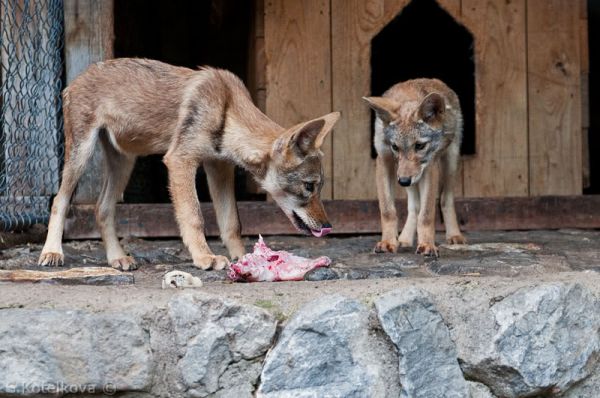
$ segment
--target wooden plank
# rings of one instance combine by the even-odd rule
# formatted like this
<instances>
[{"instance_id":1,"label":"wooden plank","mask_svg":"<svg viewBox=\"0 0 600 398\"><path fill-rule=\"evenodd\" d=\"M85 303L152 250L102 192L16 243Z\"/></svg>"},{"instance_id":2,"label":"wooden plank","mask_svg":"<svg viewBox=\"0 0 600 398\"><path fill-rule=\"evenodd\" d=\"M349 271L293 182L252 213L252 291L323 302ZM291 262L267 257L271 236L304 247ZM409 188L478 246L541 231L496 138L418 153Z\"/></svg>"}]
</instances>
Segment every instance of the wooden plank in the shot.
<instances>
[{"instance_id":1,"label":"wooden plank","mask_svg":"<svg viewBox=\"0 0 600 398\"><path fill-rule=\"evenodd\" d=\"M270 0L265 5L265 51L267 63L267 87L266 110L268 115L278 123L287 127L331 112L331 52L330 29L330 2L323 0L308 0L302 1ZM333 194L332 177L332 134L329 134L324 143L322 149L325 155L323 164L326 183L321 194L322 198L331 198Z\"/></svg>"},{"instance_id":2,"label":"wooden plank","mask_svg":"<svg viewBox=\"0 0 600 398\"><path fill-rule=\"evenodd\" d=\"M516 196L528 196L527 92L525 21L526 17L525 0L462 0L462 21L475 37L476 89L476 154L464 159L464 195L471 197Z\"/></svg>"},{"instance_id":3,"label":"wooden plank","mask_svg":"<svg viewBox=\"0 0 600 398\"><path fill-rule=\"evenodd\" d=\"M579 3L562 0L529 0L527 13L528 43L529 120L530 195L564 195L581 194L582 188L581 97L579 9Z\"/></svg>"},{"instance_id":4,"label":"wooden plank","mask_svg":"<svg viewBox=\"0 0 600 398\"><path fill-rule=\"evenodd\" d=\"M582 188L589 188L591 184L589 136L590 118L589 89L589 43L588 30L587 5L587 1L580 1L580 57L581 63L580 67L581 71L581 103L582 125Z\"/></svg>"},{"instance_id":5,"label":"wooden plank","mask_svg":"<svg viewBox=\"0 0 600 398\"><path fill-rule=\"evenodd\" d=\"M600 195L573 196L520 197L486 198L457 198L456 203L457 216L462 229L467 231L484 230L513 230L579 228L600 228ZM157 238L178 237L179 233L171 204L119 204L117 208L117 229L119 236L153 237ZM324 201L325 208L336 234L381 233L378 201L345 200ZM299 234L275 204L271 202L240 202L238 205L243 235L254 235ZM67 219L65 234L66 239L81 239L100 238L95 222L93 205L73 205ZM207 236L218 236L218 230L213 209L209 203L202 203L202 211L205 218L205 228ZM406 217L406 200L400 200L396 203L400 220ZM438 213L437 230L443 230Z\"/></svg>"},{"instance_id":6,"label":"wooden plank","mask_svg":"<svg viewBox=\"0 0 600 398\"><path fill-rule=\"evenodd\" d=\"M86 69L91 63L113 58L114 32L114 23L113 0L64 0L65 42L65 60L67 84ZM97 171L102 169L103 160L99 144L98 145L88 166L79 183L73 199L74 203L96 203L102 184L102 173Z\"/></svg>"},{"instance_id":7,"label":"wooden plank","mask_svg":"<svg viewBox=\"0 0 600 398\"><path fill-rule=\"evenodd\" d=\"M26 282L35 283L45 283L67 285L113 285L134 284L134 275L127 272L122 272L112 268L106 267L78 267L64 270L50 271L24 270L20 269L16 270L0 270L0 282L15 282L22 283Z\"/></svg>"},{"instance_id":8,"label":"wooden plank","mask_svg":"<svg viewBox=\"0 0 600 398\"><path fill-rule=\"evenodd\" d=\"M376 199L375 180L375 165L371 155L370 110L361 97L371 95L371 70L370 61L371 39L408 4L409 0L386 1L382 0L332 0L332 68L333 78L332 93L333 109L342 112L342 118L338 123L333 135L334 199Z\"/></svg>"},{"instance_id":9,"label":"wooden plank","mask_svg":"<svg viewBox=\"0 0 600 398\"><path fill-rule=\"evenodd\" d=\"M444 9L459 22L460 22L461 16L461 0L436 0L439 5Z\"/></svg>"}]
</instances>

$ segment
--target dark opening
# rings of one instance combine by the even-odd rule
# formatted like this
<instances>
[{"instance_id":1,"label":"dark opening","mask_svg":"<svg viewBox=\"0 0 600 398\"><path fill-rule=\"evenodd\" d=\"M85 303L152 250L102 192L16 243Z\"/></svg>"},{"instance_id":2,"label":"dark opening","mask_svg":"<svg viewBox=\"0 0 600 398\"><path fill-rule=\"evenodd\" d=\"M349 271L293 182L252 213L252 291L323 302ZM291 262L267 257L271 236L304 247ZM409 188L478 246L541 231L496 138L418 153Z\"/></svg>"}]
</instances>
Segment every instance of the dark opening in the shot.
<instances>
[{"instance_id":1,"label":"dark opening","mask_svg":"<svg viewBox=\"0 0 600 398\"><path fill-rule=\"evenodd\" d=\"M174 1L154 0L116 0L114 6L115 43L114 45L115 57L144 57L195 69L199 66L208 65L228 69L246 81L250 30L253 13L251 1L224 0L178 0ZM169 202L167 169L162 162L162 156L150 156L143 158L139 158L125 193L125 201L129 203L160 203ZM246 174L241 170L236 170L236 198L243 200L264 200L264 195L250 194L246 191ZM203 170L199 168L196 183L199 199L203 201L210 201L206 177Z\"/></svg>"},{"instance_id":2,"label":"dark opening","mask_svg":"<svg viewBox=\"0 0 600 398\"><path fill-rule=\"evenodd\" d=\"M475 154L475 87L474 40L472 34L443 9L433 0L412 0L395 19L391 22L371 41L371 93L376 96L381 95L389 88L396 83L415 78L437 78L443 81L456 92L460 100L464 121L463 140L461 150L461 154ZM373 158L376 152L372 147Z\"/></svg>"},{"instance_id":3,"label":"dark opening","mask_svg":"<svg viewBox=\"0 0 600 398\"><path fill-rule=\"evenodd\" d=\"M588 0L588 20L589 54L589 105L590 123L588 131L588 144L590 167L590 182L588 187L584 191L585 194L600 194L600 158L594 154L600 152L600 111L600 71L600 2L593 0Z\"/></svg>"}]
</instances>

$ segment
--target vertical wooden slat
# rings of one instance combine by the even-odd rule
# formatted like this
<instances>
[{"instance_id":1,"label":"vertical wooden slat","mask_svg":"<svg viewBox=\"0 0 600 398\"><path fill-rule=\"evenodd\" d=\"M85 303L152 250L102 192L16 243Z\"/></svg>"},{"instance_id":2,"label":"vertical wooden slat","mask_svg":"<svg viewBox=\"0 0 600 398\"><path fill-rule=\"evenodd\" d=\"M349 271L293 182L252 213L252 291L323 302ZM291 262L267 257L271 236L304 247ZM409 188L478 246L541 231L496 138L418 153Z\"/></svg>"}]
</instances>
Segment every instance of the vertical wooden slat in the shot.
<instances>
[{"instance_id":1,"label":"vertical wooden slat","mask_svg":"<svg viewBox=\"0 0 600 398\"><path fill-rule=\"evenodd\" d=\"M331 111L331 62L330 29L330 0L310 0L300 1L270 0L265 3L265 51L267 63L267 88L266 109L268 116L285 127L323 115ZM325 200L333 197L332 142L332 134L330 134L324 143L322 149L325 155L323 164L326 182L321 195Z\"/></svg>"},{"instance_id":2,"label":"vertical wooden slat","mask_svg":"<svg viewBox=\"0 0 600 398\"><path fill-rule=\"evenodd\" d=\"M65 33L65 61L67 82L69 83L88 67L92 63L112 58L113 54L114 34L114 23L113 0L65 0L64 5ZM94 203L98 197L102 184L102 175L101 171L103 161L99 146L98 146L84 174L80 180L73 201L77 203Z\"/></svg>"},{"instance_id":3,"label":"vertical wooden slat","mask_svg":"<svg viewBox=\"0 0 600 398\"><path fill-rule=\"evenodd\" d=\"M370 94L371 76L370 60L371 40L387 23L392 20L410 0L387 1L383 0L332 0L332 34L333 108L342 112L342 117L335 130L333 138L334 156L334 199L376 199L374 161L371 157L370 109L361 98Z\"/></svg>"},{"instance_id":4,"label":"vertical wooden slat","mask_svg":"<svg viewBox=\"0 0 600 398\"><path fill-rule=\"evenodd\" d=\"M475 37L476 91L476 155L464 159L464 194L471 197L500 196L524 196L528 194L527 106L525 12L525 0L462 0L462 21Z\"/></svg>"},{"instance_id":5,"label":"vertical wooden slat","mask_svg":"<svg viewBox=\"0 0 600 398\"><path fill-rule=\"evenodd\" d=\"M580 61L579 46L579 3L566 0L528 0L527 4L529 111L530 195L573 194L582 194L581 124Z\"/></svg>"},{"instance_id":6,"label":"vertical wooden slat","mask_svg":"<svg viewBox=\"0 0 600 398\"><path fill-rule=\"evenodd\" d=\"M462 4L461 0L436 0L439 5L445 10L455 19L457 23L462 24L462 9L461 11ZM458 169L456 173L455 182L454 193L455 197L464 197L464 191L463 158L461 157L459 161Z\"/></svg>"},{"instance_id":7,"label":"vertical wooden slat","mask_svg":"<svg viewBox=\"0 0 600 398\"><path fill-rule=\"evenodd\" d=\"M266 111L266 61L264 47L264 0L253 0L253 13L251 25L251 31L249 39L247 86L254 102L259 109L264 112ZM246 173L246 180L245 187L247 193L264 193L261 187L249 173Z\"/></svg>"},{"instance_id":8,"label":"vertical wooden slat","mask_svg":"<svg viewBox=\"0 0 600 398\"><path fill-rule=\"evenodd\" d=\"M587 7L587 0L580 0L580 30L580 39L581 97L582 131L582 188L588 188L591 182L590 169L589 128L590 124L589 85L589 45L588 30Z\"/></svg>"},{"instance_id":9,"label":"vertical wooden slat","mask_svg":"<svg viewBox=\"0 0 600 398\"><path fill-rule=\"evenodd\" d=\"M444 9L459 22L460 22L461 16L461 0L436 0L439 5Z\"/></svg>"}]
</instances>

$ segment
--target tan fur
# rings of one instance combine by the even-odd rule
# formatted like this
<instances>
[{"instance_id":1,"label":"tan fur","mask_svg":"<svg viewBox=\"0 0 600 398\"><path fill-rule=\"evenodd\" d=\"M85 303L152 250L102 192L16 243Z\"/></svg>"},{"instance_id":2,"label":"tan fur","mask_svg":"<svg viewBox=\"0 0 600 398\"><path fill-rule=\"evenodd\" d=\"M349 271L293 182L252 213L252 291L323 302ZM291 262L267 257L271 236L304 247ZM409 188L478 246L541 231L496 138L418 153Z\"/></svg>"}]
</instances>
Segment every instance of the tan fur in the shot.
<instances>
[{"instance_id":1,"label":"tan fur","mask_svg":"<svg viewBox=\"0 0 600 398\"><path fill-rule=\"evenodd\" d=\"M64 222L70 198L97 141L103 146L106 163L105 178L96 213L109 263L114 267L127 270L136 268L135 260L126 255L117 238L114 222L116 202L125 188L137 156L163 153L169 176L169 187L183 241L190 251L195 265L204 269L210 268L221 269L228 264L227 258L212 253L203 234L204 224L196 192L195 179L197 168L204 164L222 238L233 259L244 254L234 193L234 164L247 169L272 195L293 223L308 232L330 226L319 198L322 176L320 145L339 117L339 113L333 113L298 125L286 130L271 120L254 106L243 83L232 73L207 67L196 71L146 59L118 59L92 65L64 91L65 143L65 163L61 187L53 203L47 239L39 260L40 265L59 265L63 263L61 241ZM319 189L307 192L307 181L314 181Z\"/></svg>"},{"instance_id":2,"label":"tan fur","mask_svg":"<svg viewBox=\"0 0 600 398\"><path fill-rule=\"evenodd\" d=\"M441 205L445 223L447 241L451 243L465 243L456 218L453 193L454 180L459 158L459 153L462 136L462 118L458 96L441 81L434 79L416 79L394 85L381 97L364 98L376 112L375 145L378 155L376 163L376 178L382 226L382 238L375 248L376 252L396 252L398 247L412 247L415 233L418 237L417 253L438 256L438 251L435 245L435 206L436 196L441 187ZM407 184L408 206L408 216L401 234L396 238L398 227L394 198L395 181Z\"/></svg>"}]
</instances>

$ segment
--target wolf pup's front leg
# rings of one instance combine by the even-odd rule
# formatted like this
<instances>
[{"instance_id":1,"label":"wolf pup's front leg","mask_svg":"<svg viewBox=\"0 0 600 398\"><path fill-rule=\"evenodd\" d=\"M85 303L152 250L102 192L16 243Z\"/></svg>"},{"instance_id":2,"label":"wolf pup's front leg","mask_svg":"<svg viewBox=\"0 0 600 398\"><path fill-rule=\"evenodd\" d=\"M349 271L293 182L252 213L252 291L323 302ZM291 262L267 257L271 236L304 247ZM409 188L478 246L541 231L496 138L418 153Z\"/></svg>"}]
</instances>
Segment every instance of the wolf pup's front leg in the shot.
<instances>
[{"instance_id":1,"label":"wolf pup's front leg","mask_svg":"<svg viewBox=\"0 0 600 398\"><path fill-rule=\"evenodd\" d=\"M190 252L195 266L205 270L212 268L218 270L225 268L229 263L226 257L213 254L206 241L204 233L204 221L201 213L200 204L196 193L195 178L200 162L195 158L185 154L181 151L176 150L165 154L164 161L168 170L169 186L176 217L181 233L183 242Z\"/></svg>"},{"instance_id":2,"label":"wolf pup's front leg","mask_svg":"<svg viewBox=\"0 0 600 398\"><path fill-rule=\"evenodd\" d=\"M417 234L418 242L416 252L427 256L433 256L438 257L438 250L435 244L435 215L436 211L435 207L436 201L437 188L439 184L439 169L436 161L427 168L418 184L420 196L420 209L417 220Z\"/></svg>"}]
</instances>

